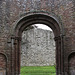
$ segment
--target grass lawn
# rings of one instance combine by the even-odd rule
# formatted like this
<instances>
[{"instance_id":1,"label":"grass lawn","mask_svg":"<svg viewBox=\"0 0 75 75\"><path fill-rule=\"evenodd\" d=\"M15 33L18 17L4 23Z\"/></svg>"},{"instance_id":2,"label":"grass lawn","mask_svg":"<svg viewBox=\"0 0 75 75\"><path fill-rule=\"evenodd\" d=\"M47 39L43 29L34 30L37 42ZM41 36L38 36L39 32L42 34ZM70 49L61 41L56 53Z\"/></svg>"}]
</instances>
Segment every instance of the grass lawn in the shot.
<instances>
[{"instance_id":1,"label":"grass lawn","mask_svg":"<svg viewBox=\"0 0 75 75\"><path fill-rule=\"evenodd\" d=\"M21 75L56 75L56 70L54 66L24 66L26 67L21 67Z\"/></svg>"}]
</instances>

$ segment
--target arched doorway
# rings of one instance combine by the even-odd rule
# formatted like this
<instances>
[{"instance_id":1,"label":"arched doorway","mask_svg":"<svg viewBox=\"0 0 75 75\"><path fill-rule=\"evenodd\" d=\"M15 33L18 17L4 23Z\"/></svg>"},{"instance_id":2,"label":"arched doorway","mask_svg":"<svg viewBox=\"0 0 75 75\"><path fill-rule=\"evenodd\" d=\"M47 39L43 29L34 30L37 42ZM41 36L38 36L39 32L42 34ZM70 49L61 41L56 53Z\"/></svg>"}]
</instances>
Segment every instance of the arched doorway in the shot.
<instances>
[{"instance_id":1,"label":"arched doorway","mask_svg":"<svg viewBox=\"0 0 75 75\"><path fill-rule=\"evenodd\" d=\"M26 28L22 33L21 49L20 54L21 52L20 59L21 57L20 64L20 74L22 75L24 74L29 75L27 74L32 75L30 74L35 75L37 75L35 74L40 75L56 75L56 58L55 60L56 56L56 48L54 39L54 35L52 29L46 25L42 24L35 24L33 25L32 25Z\"/></svg>"},{"instance_id":2,"label":"arched doorway","mask_svg":"<svg viewBox=\"0 0 75 75\"><path fill-rule=\"evenodd\" d=\"M63 73L63 47L62 49L63 43L63 38L62 34L63 36L62 32L63 34L62 28L59 24L52 16L47 13L29 13L31 14L26 14L26 16L25 16L20 20L18 22L15 27L15 33L14 31L15 35L14 33L15 37L14 36L16 45L14 48L15 48L15 62L13 63L17 64L15 66L15 73L18 75L20 74L20 53L21 39L22 33L24 29L33 24L38 24L38 23L47 25L48 26L52 29L55 37L56 49L56 75L58 75L62 73Z\"/></svg>"},{"instance_id":3,"label":"arched doorway","mask_svg":"<svg viewBox=\"0 0 75 75\"><path fill-rule=\"evenodd\" d=\"M72 53L69 57L69 75L75 75L75 53Z\"/></svg>"},{"instance_id":4,"label":"arched doorway","mask_svg":"<svg viewBox=\"0 0 75 75\"><path fill-rule=\"evenodd\" d=\"M6 75L7 67L7 60L5 55L1 53L0 54L0 75Z\"/></svg>"}]
</instances>

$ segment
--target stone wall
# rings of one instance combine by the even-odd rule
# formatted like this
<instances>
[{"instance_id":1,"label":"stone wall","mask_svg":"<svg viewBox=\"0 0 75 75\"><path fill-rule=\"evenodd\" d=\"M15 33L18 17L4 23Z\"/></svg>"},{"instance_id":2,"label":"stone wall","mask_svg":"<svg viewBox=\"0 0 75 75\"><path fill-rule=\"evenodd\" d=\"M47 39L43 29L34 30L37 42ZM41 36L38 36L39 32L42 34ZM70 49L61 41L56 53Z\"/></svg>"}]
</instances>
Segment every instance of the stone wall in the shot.
<instances>
[{"instance_id":1,"label":"stone wall","mask_svg":"<svg viewBox=\"0 0 75 75\"><path fill-rule=\"evenodd\" d=\"M55 54L56 56L55 51L55 45L54 36L53 32L49 30L45 30L37 28L34 28L29 30L23 31L22 36L22 41L21 48L22 46L21 53L21 66L42 66L55 65Z\"/></svg>"},{"instance_id":2,"label":"stone wall","mask_svg":"<svg viewBox=\"0 0 75 75\"><path fill-rule=\"evenodd\" d=\"M15 55L14 51L16 50L13 48L13 51L10 43L9 46L7 42L11 42L10 40L13 33L12 34L12 30L15 31L14 27L16 24L17 20L22 19L20 18L25 17L25 16L29 11L29 13L34 12L39 12L37 11L41 12L42 11L49 14L49 15L54 17L55 20L59 22L59 25L62 29L63 27L63 32L61 32L65 34L63 35L62 35L64 40L62 41L64 44L62 48L60 49L62 49L61 54L59 52L59 50L58 52L62 57L63 55L63 58L60 58L63 59L63 63L62 60L60 65L59 63L61 62L59 61L60 59L55 59L59 62L57 62L59 65L59 67L57 67L57 71L58 69L57 73L59 73L61 75L68 75L68 58L71 53L75 52L75 0L0 0L0 53L6 54L8 60L7 63L7 75L18 75L18 67L14 67L17 66L19 66L19 64L17 64L17 63L19 59L18 58L17 60L18 55L18 51L16 51L16 54L15 56L14 53ZM13 53L13 56L11 57L11 53L12 55ZM12 73L12 69L14 69L13 71ZM16 61L16 62L14 61L15 59ZM11 51L12 49L12 53L11 52ZM58 47L56 48L58 49ZM17 57L14 57L16 56L17 56ZM60 57L59 55L58 57ZM17 73L14 73L15 72Z\"/></svg>"}]
</instances>

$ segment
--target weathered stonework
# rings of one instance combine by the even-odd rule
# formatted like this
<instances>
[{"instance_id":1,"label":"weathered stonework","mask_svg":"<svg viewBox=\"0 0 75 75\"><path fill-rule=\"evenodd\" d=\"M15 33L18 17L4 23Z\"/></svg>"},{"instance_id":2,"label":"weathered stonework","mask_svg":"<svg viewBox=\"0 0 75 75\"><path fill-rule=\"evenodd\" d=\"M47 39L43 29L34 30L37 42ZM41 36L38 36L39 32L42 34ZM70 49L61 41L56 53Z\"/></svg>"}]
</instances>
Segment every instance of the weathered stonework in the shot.
<instances>
[{"instance_id":1,"label":"weathered stonework","mask_svg":"<svg viewBox=\"0 0 75 75\"><path fill-rule=\"evenodd\" d=\"M24 30L20 28L23 27L22 23L25 21L26 21L24 25L25 27L26 25L28 26L29 24L25 24L28 22L28 23L33 24L29 22L33 22L39 21L37 22L48 23L46 24L53 28L51 29L54 31L56 43L56 62L57 66L56 71L57 69L57 75L68 75L69 73L69 62L68 58L70 55L70 54L75 52L75 0L0 0L0 53L6 54L4 55L6 56L8 60L6 66L7 64L6 70L7 68L7 75L19 75L20 73L20 60L19 62L20 58L19 59L20 55L20 48L18 46L20 43L17 44L16 41L19 37L15 35L20 35L21 38L21 33L19 34L17 33L22 31L20 30ZM39 17L44 18L39 20L38 20L39 18ZM28 14L31 17L27 17ZM39 16L38 16L35 14L39 14ZM30 15L31 13L32 17ZM34 20L36 19L37 17L37 20ZM57 34L60 33L60 35ZM40 15L42 14L43 16ZM35 15L36 17L33 16ZM75 60L74 57L73 59ZM31 20L29 20L30 18ZM28 20L30 21L28 21L26 20ZM15 40L14 38L15 36ZM14 40L14 44L13 42ZM32 18L33 17L35 18ZM56 36L57 35L59 36Z\"/></svg>"},{"instance_id":2,"label":"weathered stonework","mask_svg":"<svg viewBox=\"0 0 75 75\"><path fill-rule=\"evenodd\" d=\"M22 46L21 51L21 66L44 66L55 65L56 64L55 55L56 57L55 48L56 48L55 45L54 36L53 32L49 30L45 30L37 28L34 28L29 30L23 31L22 36L22 41L21 48Z\"/></svg>"}]
</instances>

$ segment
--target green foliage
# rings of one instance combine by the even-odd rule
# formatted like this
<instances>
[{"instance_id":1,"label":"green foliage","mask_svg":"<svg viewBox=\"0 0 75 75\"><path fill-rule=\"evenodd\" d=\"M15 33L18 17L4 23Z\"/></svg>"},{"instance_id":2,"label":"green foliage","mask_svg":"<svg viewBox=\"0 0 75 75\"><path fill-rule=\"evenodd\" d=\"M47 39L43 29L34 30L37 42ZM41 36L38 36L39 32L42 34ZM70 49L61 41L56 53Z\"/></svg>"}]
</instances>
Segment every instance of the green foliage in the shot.
<instances>
[{"instance_id":1,"label":"green foliage","mask_svg":"<svg viewBox=\"0 0 75 75\"><path fill-rule=\"evenodd\" d=\"M54 66L24 66L26 67L21 67L21 75L56 75L56 70Z\"/></svg>"}]
</instances>

